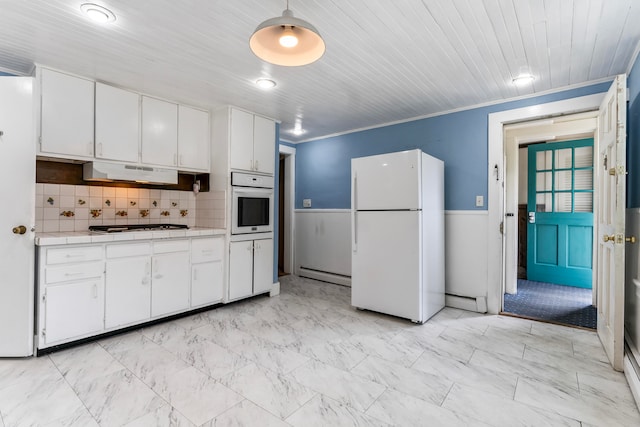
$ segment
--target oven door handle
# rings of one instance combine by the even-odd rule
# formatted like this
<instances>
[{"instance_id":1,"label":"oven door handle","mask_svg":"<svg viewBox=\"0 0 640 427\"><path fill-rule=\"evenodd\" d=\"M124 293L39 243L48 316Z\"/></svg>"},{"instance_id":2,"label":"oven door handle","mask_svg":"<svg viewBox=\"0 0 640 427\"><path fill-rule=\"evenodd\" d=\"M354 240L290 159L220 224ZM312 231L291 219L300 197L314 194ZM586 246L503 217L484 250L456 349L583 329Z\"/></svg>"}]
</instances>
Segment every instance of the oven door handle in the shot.
<instances>
[{"instance_id":1,"label":"oven door handle","mask_svg":"<svg viewBox=\"0 0 640 427\"><path fill-rule=\"evenodd\" d=\"M272 195L273 193L273 189L271 188L266 188L246 187L233 187L233 189L232 190L234 194L259 194Z\"/></svg>"}]
</instances>

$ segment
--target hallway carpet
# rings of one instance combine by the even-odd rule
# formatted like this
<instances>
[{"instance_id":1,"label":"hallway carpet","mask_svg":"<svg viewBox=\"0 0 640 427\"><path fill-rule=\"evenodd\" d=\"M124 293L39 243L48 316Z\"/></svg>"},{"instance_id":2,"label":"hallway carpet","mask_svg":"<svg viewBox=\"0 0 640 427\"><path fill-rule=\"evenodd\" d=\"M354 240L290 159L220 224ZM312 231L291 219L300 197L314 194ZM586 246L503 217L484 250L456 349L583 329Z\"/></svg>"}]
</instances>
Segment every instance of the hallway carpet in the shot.
<instances>
[{"instance_id":1,"label":"hallway carpet","mask_svg":"<svg viewBox=\"0 0 640 427\"><path fill-rule=\"evenodd\" d=\"M596 308L592 306L592 290L574 287L518 279L518 293L513 295L509 294L504 294L504 312L542 320L594 329L597 327Z\"/></svg>"}]
</instances>

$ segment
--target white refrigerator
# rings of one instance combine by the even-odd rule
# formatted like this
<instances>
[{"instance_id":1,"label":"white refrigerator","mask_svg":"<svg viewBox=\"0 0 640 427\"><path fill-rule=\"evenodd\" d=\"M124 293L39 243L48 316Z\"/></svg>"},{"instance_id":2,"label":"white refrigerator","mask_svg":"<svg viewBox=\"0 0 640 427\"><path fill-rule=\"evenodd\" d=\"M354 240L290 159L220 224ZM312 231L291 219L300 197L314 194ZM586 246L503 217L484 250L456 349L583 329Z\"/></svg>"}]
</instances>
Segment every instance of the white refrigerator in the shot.
<instances>
[{"instance_id":1,"label":"white refrigerator","mask_svg":"<svg viewBox=\"0 0 640 427\"><path fill-rule=\"evenodd\" d=\"M352 235L352 305L357 308L370 310L408 319L417 323L423 323L444 307L444 162L417 149L399 152L351 159L352 181L352 203L351 207Z\"/></svg>"}]
</instances>

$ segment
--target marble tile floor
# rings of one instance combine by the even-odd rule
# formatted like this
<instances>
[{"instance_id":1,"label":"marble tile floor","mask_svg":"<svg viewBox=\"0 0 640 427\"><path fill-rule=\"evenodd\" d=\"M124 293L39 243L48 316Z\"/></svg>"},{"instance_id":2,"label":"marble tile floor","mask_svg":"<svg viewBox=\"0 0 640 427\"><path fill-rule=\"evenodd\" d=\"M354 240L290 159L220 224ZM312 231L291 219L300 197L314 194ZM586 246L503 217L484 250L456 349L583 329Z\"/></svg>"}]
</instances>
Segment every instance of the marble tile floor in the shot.
<instances>
[{"instance_id":1,"label":"marble tile floor","mask_svg":"<svg viewBox=\"0 0 640 427\"><path fill-rule=\"evenodd\" d=\"M446 308L424 325L351 308L349 288L291 276L281 277L281 296L259 297L36 358L0 360L0 427L43 426L455 426L640 426L640 415L623 374L611 370L595 333L511 317L485 315Z\"/></svg>"}]
</instances>

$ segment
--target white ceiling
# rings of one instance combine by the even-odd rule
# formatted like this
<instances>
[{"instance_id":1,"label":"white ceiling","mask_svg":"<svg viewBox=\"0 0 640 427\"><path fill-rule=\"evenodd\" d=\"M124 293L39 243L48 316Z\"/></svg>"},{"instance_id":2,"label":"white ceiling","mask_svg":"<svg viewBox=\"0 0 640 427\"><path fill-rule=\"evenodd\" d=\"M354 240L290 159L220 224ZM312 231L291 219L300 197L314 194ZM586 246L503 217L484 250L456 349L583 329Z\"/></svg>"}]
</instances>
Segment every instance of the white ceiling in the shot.
<instances>
[{"instance_id":1,"label":"white ceiling","mask_svg":"<svg viewBox=\"0 0 640 427\"><path fill-rule=\"evenodd\" d=\"M255 57L248 47L249 36L261 21L281 15L287 0L92 0L111 9L118 17L112 25L95 25L83 16L78 8L82 0L0 0L0 68L22 74L32 73L34 62L150 94L210 109L229 103L282 121L281 138L294 142L489 102L598 81L626 72L640 39L640 0L291 0L289 4L295 16L311 22L326 40L327 52L316 64L290 68L267 64ZM518 89L510 81L523 70L528 70L537 77L533 84ZM277 82L277 87L267 92L252 84L259 77L269 77ZM290 133L298 119L307 133L297 136Z\"/></svg>"}]
</instances>

